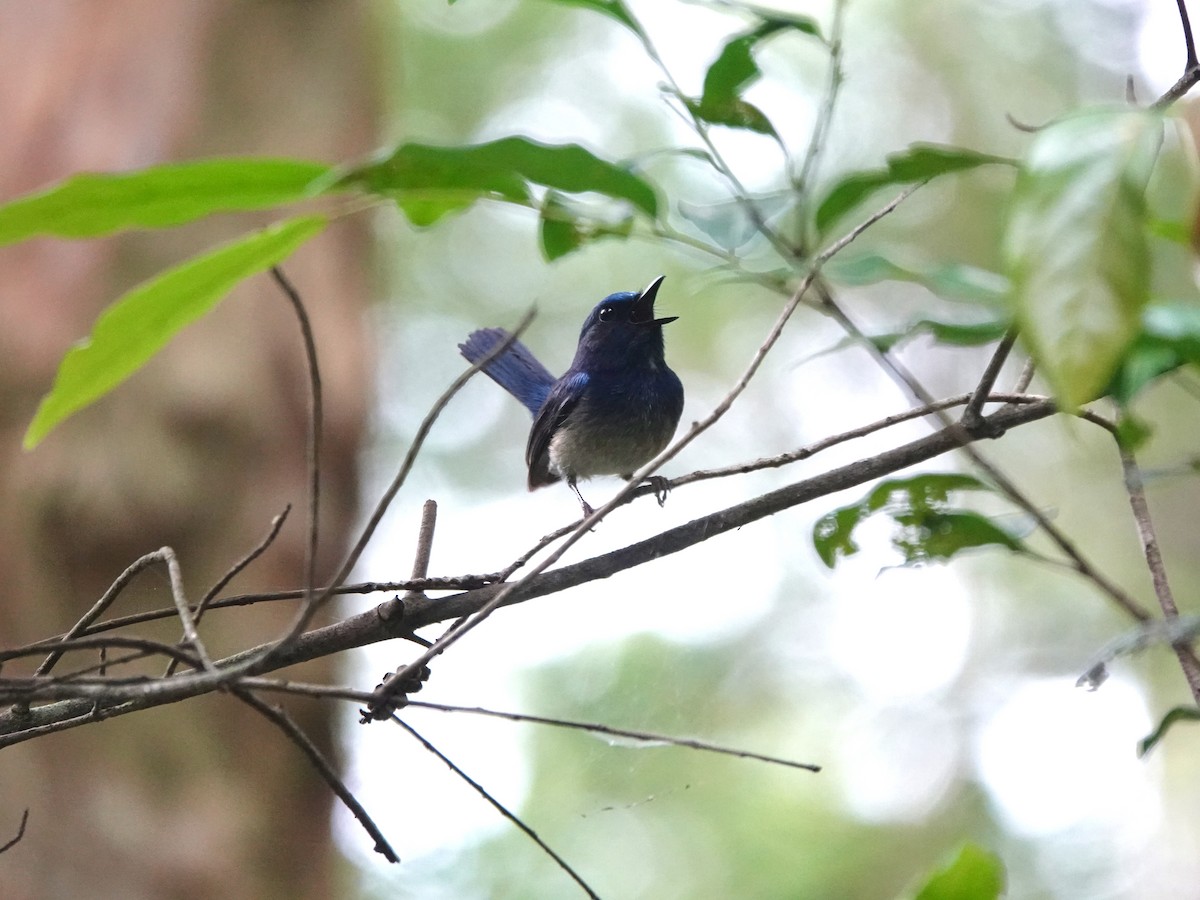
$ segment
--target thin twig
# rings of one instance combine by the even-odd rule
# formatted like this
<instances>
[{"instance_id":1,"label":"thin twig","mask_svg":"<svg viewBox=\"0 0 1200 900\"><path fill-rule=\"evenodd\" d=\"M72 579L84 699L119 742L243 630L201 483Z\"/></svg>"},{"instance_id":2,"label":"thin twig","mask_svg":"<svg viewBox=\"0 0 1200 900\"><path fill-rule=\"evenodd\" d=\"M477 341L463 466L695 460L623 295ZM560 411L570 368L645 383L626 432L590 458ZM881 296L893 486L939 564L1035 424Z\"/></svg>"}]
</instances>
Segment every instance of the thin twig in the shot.
<instances>
[{"instance_id":1,"label":"thin twig","mask_svg":"<svg viewBox=\"0 0 1200 900\"><path fill-rule=\"evenodd\" d=\"M156 552L162 555L167 567L173 600L182 625L184 642L193 648L203 667L210 672L215 672L215 667L198 633L191 606L187 602L178 560L172 548L165 546Z\"/></svg>"},{"instance_id":2,"label":"thin twig","mask_svg":"<svg viewBox=\"0 0 1200 900\"><path fill-rule=\"evenodd\" d=\"M988 363L974 392L962 415L962 424L969 430L974 430L980 427L984 421L982 414L982 409L992 390L1001 370L1015 343L1017 336L1017 327L1011 326L1000 341Z\"/></svg>"},{"instance_id":3,"label":"thin twig","mask_svg":"<svg viewBox=\"0 0 1200 900\"><path fill-rule=\"evenodd\" d=\"M314 600L300 610L288 632L267 655L279 654L304 631L319 608L344 581L365 550L393 500L406 480L427 437L438 417L458 391L484 366L503 353L516 341L532 321L535 311L531 308L507 338L461 373L437 399L426 414L417 430L409 449L397 473L379 500L354 545L348 553L328 586L314 596Z\"/></svg>"},{"instance_id":4,"label":"thin twig","mask_svg":"<svg viewBox=\"0 0 1200 900\"><path fill-rule=\"evenodd\" d=\"M194 610L194 621L198 624L218 593L226 586L241 572L264 553L276 539L291 509L291 504L287 504L282 512L273 518L267 533L257 546L235 563L206 593ZM171 660L163 676L170 677L177 670L177 661Z\"/></svg>"},{"instance_id":5,"label":"thin twig","mask_svg":"<svg viewBox=\"0 0 1200 900\"><path fill-rule=\"evenodd\" d=\"M309 318L299 293L284 274L279 265L271 267L272 276L288 300L296 316L303 339L310 386L308 429L306 451L309 488L308 509L308 540L306 546L305 573L304 587L309 594L305 604L312 604L312 594L316 585L316 563L319 540L320 478L321 468L321 437L323 429L323 412L322 385L314 336Z\"/></svg>"},{"instance_id":6,"label":"thin twig","mask_svg":"<svg viewBox=\"0 0 1200 900\"><path fill-rule=\"evenodd\" d=\"M490 794L483 786L473 779L411 726L394 714L391 719L410 734L429 752L438 758L458 777L471 787L503 816L509 820L532 840L591 898L599 899L598 895L579 874L526 824L517 816Z\"/></svg>"},{"instance_id":7,"label":"thin twig","mask_svg":"<svg viewBox=\"0 0 1200 900\"><path fill-rule=\"evenodd\" d=\"M147 554L136 560L125 569L92 607L58 640L66 641L76 637L83 633L98 617L104 613L135 576L153 564L162 560L159 552ZM53 652L34 671L35 676L47 675L62 656L62 652ZM174 610L167 613L174 614Z\"/></svg>"},{"instance_id":8,"label":"thin twig","mask_svg":"<svg viewBox=\"0 0 1200 900\"><path fill-rule=\"evenodd\" d=\"M0 855L9 850L21 841L24 837L29 816L29 809L27 808L23 811L16 835L0 847Z\"/></svg>"},{"instance_id":9,"label":"thin twig","mask_svg":"<svg viewBox=\"0 0 1200 900\"><path fill-rule=\"evenodd\" d=\"M566 720L549 717L500 711L479 707L467 707L412 700L409 706L447 712L458 712L504 719L516 722L525 722L545 725L628 739L653 744L666 744L814 772L821 772L821 766L719 745L704 741L620 728L603 724Z\"/></svg>"},{"instance_id":10,"label":"thin twig","mask_svg":"<svg viewBox=\"0 0 1200 900\"><path fill-rule=\"evenodd\" d=\"M260 713L281 730L304 754L316 770L365 830L375 843L374 849L390 863L399 863L400 859L379 828L338 775L332 764L327 761L319 749L292 718L282 708L268 704L247 690L236 687L231 690L238 698Z\"/></svg>"},{"instance_id":11,"label":"thin twig","mask_svg":"<svg viewBox=\"0 0 1200 900\"><path fill-rule=\"evenodd\" d=\"M846 0L835 0L833 10L829 41L829 78L800 170L793 179L793 187L798 197L797 216L799 220L796 234L803 235L807 220L806 204L812 195L812 188L821 154L825 148L828 133L844 78L842 70L842 40ZM806 251L803 239L797 249L801 255Z\"/></svg>"},{"instance_id":12,"label":"thin twig","mask_svg":"<svg viewBox=\"0 0 1200 900\"><path fill-rule=\"evenodd\" d=\"M436 524L437 504L429 498L423 507L417 545L412 572L413 580L427 576ZM375 691L375 697L368 705L368 716L377 719L380 710L387 710L388 716L395 711L394 702L397 697L410 682L401 676L404 666L385 678ZM405 604L419 599L426 599L426 595L419 591L411 591L399 599L399 609L403 611Z\"/></svg>"},{"instance_id":13,"label":"thin twig","mask_svg":"<svg viewBox=\"0 0 1200 900\"><path fill-rule=\"evenodd\" d=\"M1179 611L1173 596L1146 498L1144 484L1140 470L1132 451L1118 441L1118 447L1127 494L1156 597L1165 619L1170 624L1179 618ZM1200 706L1200 667L1195 656L1185 644L1175 644L1174 648L1195 701Z\"/></svg>"},{"instance_id":14,"label":"thin twig","mask_svg":"<svg viewBox=\"0 0 1200 900\"><path fill-rule=\"evenodd\" d=\"M406 708L421 708L444 712L486 716L517 722L540 724L629 739L652 744L665 744L815 772L821 771L821 766L722 746L699 740L619 728L598 723L591 723L496 710L480 707L468 707L415 700L410 700ZM360 703L369 703L373 698L373 693L343 687L255 677L240 679L239 684L258 691L275 691L309 697L347 700Z\"/></svg>"},{"instance_id":15,"label":"thin twig","mask_svg":"<svg viewBox=\"0 0 1200 900\"><path fill-rule=\"evenodd\" d=\"M1174 85L1165 92L1152 106L1156 109L1164 109L1185 95L1200 79L1200 62L1198 58L1185 0L1176 0L1185 43L1186 57L1184 72Z\"/></svg>"}]
</instances>

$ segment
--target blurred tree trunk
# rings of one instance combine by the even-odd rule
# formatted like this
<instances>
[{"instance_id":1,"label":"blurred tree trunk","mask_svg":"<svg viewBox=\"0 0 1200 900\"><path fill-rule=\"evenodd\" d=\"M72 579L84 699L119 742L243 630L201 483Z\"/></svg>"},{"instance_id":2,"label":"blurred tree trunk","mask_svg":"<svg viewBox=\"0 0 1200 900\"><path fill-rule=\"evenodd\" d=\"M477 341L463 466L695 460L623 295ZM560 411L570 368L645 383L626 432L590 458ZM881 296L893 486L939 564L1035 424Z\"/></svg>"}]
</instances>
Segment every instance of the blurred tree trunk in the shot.
<instances>
[{"instance_id":1,"label":"blurred tree trunk","mask_svg":"<svg viewBox=\"0 0 1200 900\"><path fill-rule=\"evenodd\" d=\"M267 276L251 280L112 396L70 421L31 454L20 451L20 438L62 355L106 303L151 273L270 219L260 216L201 223L173 233L139 234L92 242L35 241L0 251L0 646L10 646L64 632L134 558L167 544L177 551L192 602L261 538L287 502L296 507L278 542L232 585L238 592L299 586L303 580L307 379L297 324L282 296ZM120 169L213 154L259 154L344 160L372 149L376 107L363 5L174 0L43 0L0 5L0 123L0 201L77 171ZM23 808L31 810L25 840L0 858L0 893L7 898L304 898L334 894L336 855L330 842L330 793L277 730L232 698L222 695L71 731L0 750L0 844L14 834ZM356 511L357 455L368 401L369 365L362 319L368 290L367 235L360 223L339 223L285 264L313 319L325 390L322 572L340 555ZM292 617L291 603L212 613L201 629L214 655L270 638ZM148 571L119 599L115 614L171 605L163 572ZM333 753L329 709L298 705L290 709L318 744ZM155 638L178 639L178 622L150 630Z\"/></svg>"}]
</instances>

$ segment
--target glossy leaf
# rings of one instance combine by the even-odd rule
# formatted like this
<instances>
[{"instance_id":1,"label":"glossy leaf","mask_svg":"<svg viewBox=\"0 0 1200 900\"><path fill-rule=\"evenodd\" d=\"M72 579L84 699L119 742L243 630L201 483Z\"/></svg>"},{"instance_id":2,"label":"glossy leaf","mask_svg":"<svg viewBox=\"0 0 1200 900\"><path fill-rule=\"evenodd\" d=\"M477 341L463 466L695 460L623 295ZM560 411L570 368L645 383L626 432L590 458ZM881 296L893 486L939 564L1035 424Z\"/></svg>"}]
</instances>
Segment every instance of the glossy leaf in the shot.
<instances>
[{"instance_id":1,"label":"glossy leaf","mask_svg":"<svg viewBox=\"0 0 1200 900\"><path fill-rule=\"evenodd\" d=\"M658 199L650 184L625 167L603 160L577 144L548 145L522 137L510 137L483 144L452 147L440 147L413 143L401 145L386 158L355 168L343 175L339 183L394 198L407 217L417 226L428 226L450 213L464 209L482 199L490 198L525 205L532 204L531 184L569 193L593 192L627 202L653 219L657 215Z\"/></svg>"},{"instance_id":2,"label":"glossy leaf","mask_svg":"<svg viewBox=\"0 0 1200 900\"><path fill-rule=\"evenodd\" d=\"M27 449L36 445L62 420L109 392L151 359L179 330L208 312L241 280L275 265L324 228L327 221L320 216L290 219L220 247L166 271L123 295L101 313L89 338L72 347L60 365L52 390L43 398L23 440Z\"/></svg>"},{"instance_id":3,"label":"glossy leaf","mask_svg":"<svg viewBox=\"0 0 1200 900\"><path fill-rule=\"evenodd\" d=\"M954 861L934 874L917 894L915 900L996 900L1003 895L1005 887L1005 872L1003 864L998 857L975 844L969 843L962 847Z\"/></svg>"},{"instance_id":4,"label":"glossy leaf","mask_svg":"<svg viewBox=\"0 0 1200 900\"><path fill-rule=\"evenodd\" d=\"M826 565L833 569L839 559L853 555L861 549L854 539L854 532L868 517L883 512L897 524L892 540L893 545L903 556L905 565L947 560L966 549L991 545L997 545L1016 552L1025 549L1018 539L979 513L952 508L948 501L952 492L967 490L990 490L987 486L971 475L953 474L924 474L905 479L891 480L880 483L861 501L826 514L814 526L813 541L819 556Z\"/></svg>"},{"instance_id":5,"label":"glossy leaf","mask_svg":"<svg viewBox=\"0 0 1200 900\"><path fill-rule=\"evenodd\" d=\"M1163 137L1163 116L1147 109L1124 108L1086 112L1046 126L1035 136L1015 185L1004 244L1007 271L1012 284L1011 302L1025 342L1063 407L1071 410L1101 394L1114 375L1123 354L1138 333L1141 310L1149 300L1150 267L1145 190Z\"/></svg>"},{"instance_id":6,"label":"glossy leaf","mask_svg":"<svg viewBox=\"0 0 1200 900\"><path fill-rule=\"evenodd\" d=\"M74 238L96 237L130 229L162 228L179 225L214 213L262 209L294 201L319 193L330 168L322 163L285 159L230 158L157 166L127 173L77 174L43 191L0 205L0 244L8 244L41 235Z\"/></svg>"},{"instance_id":7,"label":"glossy leaf","mask_svg":"<svg viewBox=\"0 0 1200 900\"><path fill-rule=\"evenodd\" d=\"M889 186L896 187L925 181L948 173L968 171L986 165L1016 165L1014 160L945 145L914 144L905 151L887 157L885 168L851 173L835 184L818 205L815 222L818 233L824 235L835 222L857 207L877 190Z\"/></svg>"}]
</instances>

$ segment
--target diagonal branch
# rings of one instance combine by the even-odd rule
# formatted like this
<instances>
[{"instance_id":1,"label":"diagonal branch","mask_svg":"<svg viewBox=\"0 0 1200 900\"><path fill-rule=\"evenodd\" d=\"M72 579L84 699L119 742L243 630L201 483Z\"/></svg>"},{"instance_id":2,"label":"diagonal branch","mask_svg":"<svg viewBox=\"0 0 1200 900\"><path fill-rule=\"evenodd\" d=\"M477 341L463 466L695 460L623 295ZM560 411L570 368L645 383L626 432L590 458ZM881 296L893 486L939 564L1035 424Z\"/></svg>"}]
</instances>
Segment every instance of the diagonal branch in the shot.
<instances>
[{"instance_id":1,"label":"diagonal branch","mask_svg":"<svg viewBox=\"0 0 1200 900\"><path fill-rule=\"evenodd\" d=\"M471 787L503 816L509 820L532 840L591 898L599 900L598 896L588 883L531 828L487 791L483 786L473 779L412 727L394 714L392 720L411 735L429 752L439 759L458 777Z\"/></svg>"}]
</instances>

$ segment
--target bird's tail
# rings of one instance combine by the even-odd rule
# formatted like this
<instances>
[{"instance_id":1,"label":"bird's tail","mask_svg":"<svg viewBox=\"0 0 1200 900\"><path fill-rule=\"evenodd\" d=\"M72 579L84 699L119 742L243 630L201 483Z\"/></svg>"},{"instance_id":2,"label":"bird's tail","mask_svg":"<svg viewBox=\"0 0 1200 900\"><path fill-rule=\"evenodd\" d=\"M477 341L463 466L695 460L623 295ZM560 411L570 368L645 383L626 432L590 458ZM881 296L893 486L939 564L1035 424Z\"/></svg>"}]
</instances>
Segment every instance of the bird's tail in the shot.
<instances>
[{"instance_id":1,"label":"bird's tail","mask_svg":"<svg viewBox=\"0 0 1200 900\"><path fill-rule=\"evenodd\" d=\"M530 350L519 341L513 341L504 351L484 365L483 372L518 400L535 416L540 409L556 379L534 356ZM461 353L469 362L474 363L483 358L510 337L510 333L501 328L487 328L473 331L464 342L458 345Z\"/></svg>"}]
</instances>

